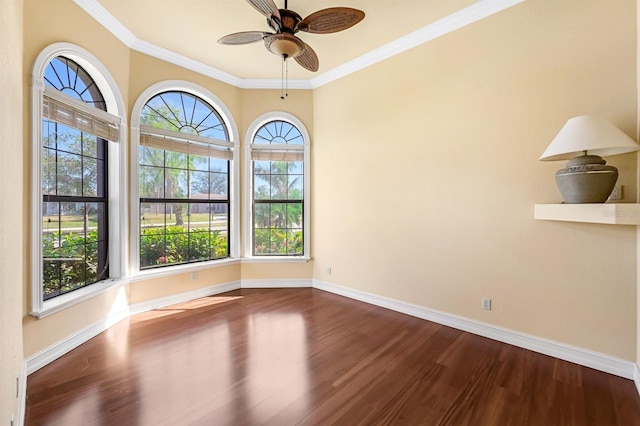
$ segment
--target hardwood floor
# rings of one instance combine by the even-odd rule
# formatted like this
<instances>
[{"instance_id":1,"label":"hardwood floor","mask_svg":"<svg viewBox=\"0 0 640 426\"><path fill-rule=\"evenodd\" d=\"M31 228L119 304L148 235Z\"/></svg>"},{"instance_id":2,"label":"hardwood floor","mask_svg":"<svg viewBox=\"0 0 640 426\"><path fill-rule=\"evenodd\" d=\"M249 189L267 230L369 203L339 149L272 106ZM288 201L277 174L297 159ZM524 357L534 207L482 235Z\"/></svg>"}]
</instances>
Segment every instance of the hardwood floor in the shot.
<instances>
[{"instance_id":1,"label":"hardwood floor","mask_svg":"<svg viewBox=\"0 0 640 426\"><path fill-rule=\"evenodd\" d=\"M314 289L244 289L132 316L28 377L26 425L290 425L297 424L384 425L640 425L640 398L632 381L457 330Z\"/></svg>"}]
</instances>

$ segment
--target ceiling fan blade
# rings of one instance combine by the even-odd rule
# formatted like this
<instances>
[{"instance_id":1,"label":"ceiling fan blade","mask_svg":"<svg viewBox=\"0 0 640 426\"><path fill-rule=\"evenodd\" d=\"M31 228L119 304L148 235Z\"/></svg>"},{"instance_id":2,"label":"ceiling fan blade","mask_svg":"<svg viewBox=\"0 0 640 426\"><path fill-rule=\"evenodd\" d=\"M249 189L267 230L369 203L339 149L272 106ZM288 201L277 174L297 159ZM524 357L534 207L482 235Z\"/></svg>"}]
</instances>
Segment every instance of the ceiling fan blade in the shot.
<instances>
[{"instance_id":1,"label":"ceiling fan blade","mask_svg":"<svg viewBox=\"0 0 640 426\"><path fill-rule=\"evenodd\" d=\"M222 44L231 45L239 45L248 44L256 42L263 40L265 36L269 35L270 33L263 32L259 31L248 31L244 32L240 32L227 35L219 39L218 43Z\"/></svg>"},{"instance_id":2,"label":"ceiling fan blade","mask_svg":"<svg viewBox=\"0 0 640 426\"><path fill-rule=\"evenodd\" d=\"M297 30L303 31L311 33L322 34L332 33L344 30L351 27L361 21L366 14L362 11L357 9L342 7L334 7L320 10L311 14L302 20L297 26Z\"/></svg>"},{"instance_id":3,"label":"ceiling fan blade","mask_svg":"<svg viewBox=\"0 0 640 426\"><path fill-rule=\"evenodd\" d=\"M279 10L273 0L247 0L247 2L253 6L257 10L269 19L275 17L277 21L280 21L280 15Z\"/></svg>"},{"instance_id":4,"label":"ceiling fan blade","mask_svg":"<svg viewBox=\"0 0 640 426\"><path fill-rule=\"evenodd\" d=\"M299 55L294 57L295 60L299 65L308 70L314 72L318 71L319 65L319 61L317 56L314 50L307 44L303 42L304 48Z\"/></svg>"}]
</instances>

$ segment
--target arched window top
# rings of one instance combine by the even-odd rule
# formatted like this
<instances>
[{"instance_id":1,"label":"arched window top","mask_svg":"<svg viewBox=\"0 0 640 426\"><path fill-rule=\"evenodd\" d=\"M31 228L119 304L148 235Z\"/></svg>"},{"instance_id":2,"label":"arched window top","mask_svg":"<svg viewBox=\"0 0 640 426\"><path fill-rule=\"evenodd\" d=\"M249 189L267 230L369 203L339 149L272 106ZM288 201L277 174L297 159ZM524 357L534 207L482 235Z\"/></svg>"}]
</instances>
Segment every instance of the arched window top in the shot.
<instances>
[{"instance_id":1,"label":"arched window top","mask_svg":"<svg viewBox=\"0 0 640 426\"><path fill-rule=\"evenodd\" d=\"M140 123L147 126L221 140L230 141L229 132L222 118L215 108L201 98L193 94L181 91L167 91L156 95L147 102L142 109L140 117Z\"/></svg>"},{"instance_id":2,"label":"arched window top","mask_svg":"<svg viewBox=\"0 0 640 426\"><path fill-rule=\"evenodd\" d=\"M304 139L299 129L289 122L281 120L273 120L262 125L256 132L253 138L253 144L262 145L276 145L281 148L284 145L304 145Z\"/></svg>"},{"instance_id":3,"label":"arched window top","mask_svg":"<svg viewBox=\"0 0 640 426\"><path fill-rule=\"evenodd\" d=\"M73 60L62 56L57 56L52 59L45 69L44 78L45 85L55 89L87 104L92 105L101 110L106 111L107 109L105 100L96 83L86 70Z\"/></svg>"}]
</instances>

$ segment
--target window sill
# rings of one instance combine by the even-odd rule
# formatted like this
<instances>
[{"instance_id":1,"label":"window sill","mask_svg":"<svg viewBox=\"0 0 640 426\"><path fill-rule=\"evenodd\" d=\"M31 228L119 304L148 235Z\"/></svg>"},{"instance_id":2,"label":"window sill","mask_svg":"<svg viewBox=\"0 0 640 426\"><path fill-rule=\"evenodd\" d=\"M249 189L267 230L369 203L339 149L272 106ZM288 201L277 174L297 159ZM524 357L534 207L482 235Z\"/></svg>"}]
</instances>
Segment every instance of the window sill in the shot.
<instances>
[{"instance_id":1,"label":"window sill","mask_svg":"<svg viewBox=\"0 0 640 426\"><path fill-rule=\"evenodd\" d=\"M112 278L68 293L43 302L41 310L31 311L30 315L41 319L97 296L105 293L111 290L128 284L129 280L120 278Z\"/></svg>"},{"instance_id":2,"label":"window sill","mask_svg":"<svg viewBox=\"0 0 640 426\"><path fill-rule=\"evenodd\" d=\"M131 282L147 280L148 279L172 276L184 273L193 272L240 263L239 259L231 258L225 258L227 259L178 265L169 267L165 267L154 269L141 270L131 277Z\"/></svg>"},{"instance_id":3,"label":"window sill","mask_svg":"<svg viewBox=\"0 0 640 426\"><path fill-rule=\"evenodd\" d=\"M246 257L241 259L241 263L300 263L304 263L309 262L312 258L305 256L252 256L250 257Z\"/></svg>"}]
</instances>

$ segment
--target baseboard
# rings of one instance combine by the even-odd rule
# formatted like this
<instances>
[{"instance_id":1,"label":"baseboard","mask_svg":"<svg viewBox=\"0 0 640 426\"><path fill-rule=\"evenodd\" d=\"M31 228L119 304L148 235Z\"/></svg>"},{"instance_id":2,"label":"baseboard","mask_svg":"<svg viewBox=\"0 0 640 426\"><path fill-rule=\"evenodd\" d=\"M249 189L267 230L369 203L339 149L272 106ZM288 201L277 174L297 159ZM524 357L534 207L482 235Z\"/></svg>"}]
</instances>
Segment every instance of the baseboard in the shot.
<instances>
[{"instance_id":1,"label":"baseboard","mask_svg":"<svg viewBox=\"0 0 640 426\"><path fill-rule=\"evenodd\" d=\"M304 288L313 286L313 280L309 279L243 279L241 283L241 288Z\"/></svg>"},{"instance_id":2,"label":"baseboard","mask_svg":"<svg viewBox=\"0 0 640 426\"><path fill-rule=\"evenodd\" d=\"M82 344L106 330L113 325L129 317L129 309L126 307L117 312L86 327L77 332L70 335L58 342L31 356L26 359L26 374L29 375Z\"/></svg>"},{"instance_id":3,"label":"baseboard","mask_svg":"<svg viewBox=\"0 0 640 426\"><path fill-rule=\"evenodd\" d=\"M132 315L177 304L186 302L200 298L239 289L241 285L240 281L235 281L229 283L214 285L173 295L155 299L134 304L129 306L130 314Z\"/></svg>"},{"instance_id":4,"label":"baseboard","mask_svg":"<svg viewBox=\"0 0 640 426\"><path fill-rule=\"evenodd\" d=\"M429 309L419 306L317 280L313 280L313 287L322 290L367 303L423 319L499 341L605 372L629 379L634 379L640 393L640 373L636 364L629 361L581 348L488 324L466 318Z\"/></svg>"}]
</instances>

